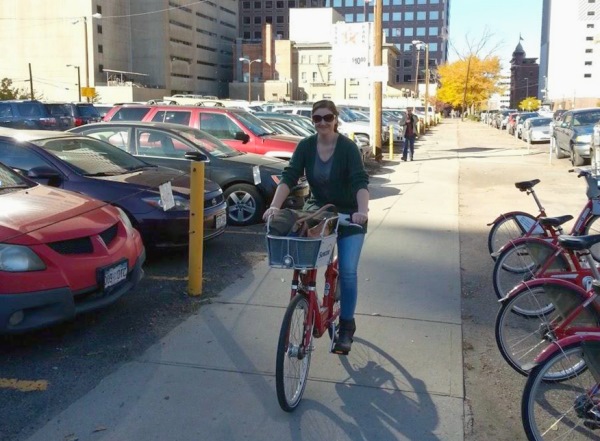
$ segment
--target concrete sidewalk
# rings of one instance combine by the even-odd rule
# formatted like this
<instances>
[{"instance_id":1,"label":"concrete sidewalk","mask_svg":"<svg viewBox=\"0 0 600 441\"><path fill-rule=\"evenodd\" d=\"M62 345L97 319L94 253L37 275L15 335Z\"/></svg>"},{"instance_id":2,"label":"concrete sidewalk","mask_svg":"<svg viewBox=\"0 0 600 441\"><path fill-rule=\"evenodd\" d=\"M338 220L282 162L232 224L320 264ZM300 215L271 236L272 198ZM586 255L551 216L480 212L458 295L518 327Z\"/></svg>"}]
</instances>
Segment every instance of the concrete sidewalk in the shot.
<instances>
[{"instance_id":1,"label":"concrete sidewalk","mask_svg":"<svg viewBox=\"0 0 600 441\"><path fill-rule=\"evenodd\" d=\"M278 333L288 299L291 271L269 269L264 262L250 271L133 362L127 363L38 431L29 441L99 440L124 441L261 440L267 438L277 440L463 440L463 380L459 264L457 123L450 120L432 129L430 133L417 142L414 162L386 161L371 179L370 225L360 265L356 339L349 357L328 354L328 339L317 339L304 400L293 414L284 413L278 406L274 382L275 358Z\"/></svg>"}]
</instances>

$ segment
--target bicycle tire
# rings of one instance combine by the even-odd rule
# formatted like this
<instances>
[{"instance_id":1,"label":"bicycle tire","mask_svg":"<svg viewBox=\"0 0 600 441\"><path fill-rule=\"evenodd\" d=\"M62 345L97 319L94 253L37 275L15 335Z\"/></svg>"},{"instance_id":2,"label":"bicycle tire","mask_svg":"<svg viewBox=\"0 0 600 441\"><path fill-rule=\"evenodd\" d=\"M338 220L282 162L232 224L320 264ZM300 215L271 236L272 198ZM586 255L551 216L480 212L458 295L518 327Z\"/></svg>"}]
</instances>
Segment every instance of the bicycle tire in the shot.
<instances>
[{"instance_id":1,"label":"bicycle tire","mask_svg":"<svg viewBox=\"0 0 600 441\"><path fill-rule=\"evenodd\" d=\"M526 218L533 224L538 220L532 215L522 212L524 213L511 213L506 215L502 215L502 219L493 224L488 235L488 249L490 254L495 261L496 258L495 253L497 253L503 246L511 241L524 236L528 232L523 227L523 222L519 222L518 216Z\"/></svg>"},{"instance_id":2,"label":"bicycle tire","mask_svg":"<svg viewBox=\"0 0 600 441\"><path fill-rule=\"evenodd\" d=\"M496 296L500 299L504 298L513 287L517 286L521 282L534 279L537 271L556 250L557 246L539 239L531 238L526 238L514 244L511 244L502 251L495 262L493 272L493 286ZM567 272L572 270L570 263L564 254L559 254L548 270L555 272Z\"/></svg>"},{"instance_id":3,"label":"bicycle tire","mask_svg":"<svg viewBox=\"0 0 600 441\"><path fill-rule=\"evenodd\" d=\"M598 439L597 435L589 428L584 425L585 419L581 416L590 415L589 409L598 407L598 396L591 397L587 395L588 391L598 384L588 369L582 369L574 372L561 382L549 382L544 379L549 371L559 369L569 369L565 366L576 364L584 361L582 348L580 343L575 343L564 347L532 370L526 382L521 402L521 416L524 429L529 441L563 440L576 441L583 440Z\"/></svg>"},{"instance_id":4,"label":"bicycle tire","mask_svg":"<svg viewBox=\"0 0 600 441\"><path fill-rule=\"evenodd\" d=\"M533 362L536 356L555 339L553 332L555 324L559 323L571 312L585 301L578 291L550 281L543 285L535 286L531 288L525 285L509 299L503 303L497 315L495 325L495 335L498 348L505 361L518 373L525 376L529 374L528 366ZM594 308L588 305L573 321L572 325L595 327L600 323L600 316ZM561 381L562 377L558 375L554 377L550 376L545 381Z\"/></svg>"},{"instance_id":5,"label":"bicycle tire","mask_svg":"<svg viewBox=\"0 0 600 441\"><path fill-rule=\"evenodd\" d=\"M276 360L276 388L278 401L282 409L287 412L293 411L299 404L305 389L311 360L313 335L312 329L315 323L310 324L310 341L308 349L301 346L306 332L305 325L309 309L309 302L303 294L297 294L291 301L286 310L282 323L278 342Z\"/></svg>"},{"instance_id":6,"label":"bicycle tire","mask_svg":"<svg viewBox=\"0 0 600 441\"><path fill-rule=\"evenodd\" d=\"M600 234L600 216L592 216L586 224L584 229L585 235ZM595 261L600 262L600 244L594 244L590 249L591 255Z\"/></svg>"}]
</instances>

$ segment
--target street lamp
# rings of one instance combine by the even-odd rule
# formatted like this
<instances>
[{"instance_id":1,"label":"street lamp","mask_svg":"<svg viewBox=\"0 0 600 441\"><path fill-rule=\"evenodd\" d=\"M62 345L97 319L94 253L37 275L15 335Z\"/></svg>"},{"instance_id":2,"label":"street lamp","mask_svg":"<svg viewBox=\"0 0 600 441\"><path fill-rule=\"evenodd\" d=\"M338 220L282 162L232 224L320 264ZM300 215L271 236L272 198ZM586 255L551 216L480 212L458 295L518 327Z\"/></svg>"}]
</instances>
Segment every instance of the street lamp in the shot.
<instances>
[{"instance_id":1,"label":"street lamp","mask_svg":"<svg viewBox=\"0 0 600 441\"><path fill-rule=\"evenodd\" d=\"M78 88L78 102L81 102L81 85L80 70L80 66L77 65L67 64L66 67L73 67L77 69L77 78L78 84L77 82Z\"/></svg>"},{"instance_id":2,"label":"street lamp","mask_svg":"<svg viewBox=\"0 0 600 441\"><path fill-rule=\"evenodd\" d=\"M86 86L86 94L87 102L90 102L90 98L87 94L89 93L90 82L89 61L88 36L87 15L82 17L84 28L84 32L85 64ZM95 13L90 16L93 18L99 19L102 18L102 14L98 13ZM72 23L74 24L78 23L81 19L78 19Z\"/></svg>"},{"instance_id":3,"label":"street lamp","mask_svg":"<svg viewBox=\"0 0 600 441\"><path fill-rule=\"evenodd\" d=\"M429 48L428 44L424 43L423 41L417 40L413 40L412 43L417 49L419 52L421 47L425 47L425 93L424 102L425 100L424 106L425 110L424 111L424 115L425 123L428 124L428 112L429 90L429 79L430 75L429 68ZM418 78L418 70L417 72L417 80ZM418 54L417 59L418 61Z\"/></svg>"},{"instance_id":4,"label":"street lamp","mask_svg":"<svg viewBox=\"0 0 600 441\"><path fill-rule=\"evenodd\" d=\"M253 63L257 62L259 63L263 61L261 59L257 59L251 60L249 58L245 57L240 57L239 60L240 61L248 63L248 102L251 103L251 81L252 83L251 74L251 67Z\"/></svg>"}]
</instances>

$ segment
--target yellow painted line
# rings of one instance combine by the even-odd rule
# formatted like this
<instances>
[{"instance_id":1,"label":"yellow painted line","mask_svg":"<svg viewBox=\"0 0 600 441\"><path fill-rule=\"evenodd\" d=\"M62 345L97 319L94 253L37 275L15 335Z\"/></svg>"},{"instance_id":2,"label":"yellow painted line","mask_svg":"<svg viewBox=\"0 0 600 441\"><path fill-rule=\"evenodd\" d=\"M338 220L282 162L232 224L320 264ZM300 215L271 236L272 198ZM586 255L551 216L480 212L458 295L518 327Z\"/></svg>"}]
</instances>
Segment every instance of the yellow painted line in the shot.
<instances>
[{"instance_id":1,"label":"yellow painted line","mask_svg":"<svg viewBox=\"0 0 600 441\"><path fill-rule=\"evenodd\" d=\"M0 389L10 389L17 390L22 392L43 391L47 390L48 384L48 380L40 380L34 381L3 378L0 378Z\"/></svg>"}]
</instances>

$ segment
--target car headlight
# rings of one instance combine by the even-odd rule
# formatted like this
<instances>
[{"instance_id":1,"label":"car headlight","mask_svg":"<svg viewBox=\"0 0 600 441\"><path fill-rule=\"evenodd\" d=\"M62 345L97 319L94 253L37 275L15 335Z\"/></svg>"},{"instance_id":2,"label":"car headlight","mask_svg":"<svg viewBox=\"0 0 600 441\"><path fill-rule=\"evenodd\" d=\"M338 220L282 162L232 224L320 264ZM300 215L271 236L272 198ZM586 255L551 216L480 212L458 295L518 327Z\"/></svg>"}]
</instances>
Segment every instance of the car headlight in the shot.
<instances>
[{"instance_id":1,"label":"car headlight","mask_svg":"<svg viewBox=\"0 0 600 441\"><path fill-rule=\"evenodd\" d=\"M575 138L575 142L580 143L591 143L592 134L586 134L584 135L580 135Z\"/></svg>"},{"instance_id":2,"label":"car headlight","mask_svg":"<svg viewBox=\"0 0 600 441\"><path fill-rule=\"evenodd\" d=\"M122 222L125 226L128 231L132 230L133 228L131 221L125 212L119 207L115 207L119 213L119 217Z\"/></svg>"},{"instance_id":3,"label":"car headlight","mask_svg":"<svg viewBox=\"0 0 600 441\"><path fill-rule=\"evenodd\" d=\"M174 200L175 206L166 211L170 210L175 211L189 211L190 205L189 199L184 198L180 196L174 196ZM159 196L143 198L143 201L152 206L156 208L163 209L163 202Z\"/></svg>"},{"instance_id":4,"label":"car headlight","mask_svg":"<svg viewBox=\"0 0 600 441\"><path fill-rule=\"evenodd\" d=\"M46 269L46 266L39 256L28 247L24 246L5 244L0 244L0 271L13 272L21 272L38 271Z\"/></svg>"}]
</instances>

